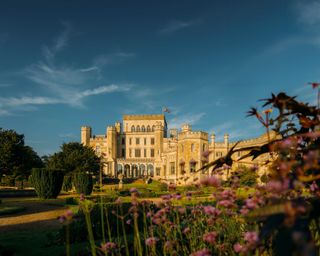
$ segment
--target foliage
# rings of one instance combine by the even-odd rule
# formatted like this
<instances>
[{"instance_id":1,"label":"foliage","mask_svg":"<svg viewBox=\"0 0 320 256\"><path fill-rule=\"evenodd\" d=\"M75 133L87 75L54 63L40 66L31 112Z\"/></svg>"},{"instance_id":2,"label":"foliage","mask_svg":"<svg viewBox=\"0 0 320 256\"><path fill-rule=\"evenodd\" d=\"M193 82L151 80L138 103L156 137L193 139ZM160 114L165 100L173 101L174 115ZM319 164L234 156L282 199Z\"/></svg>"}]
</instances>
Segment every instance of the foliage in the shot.
<instances>
[{"instance_id":1,"label":"foliage","mask_svg":"<svg viewBox=\"0 0 320 256\"><path fill-rule=\"evenodd\" d=\"M22 206L3 206L5 207L0 207L0 216L5 215L13 214L21 212L25 210L26 208Z\"/></svg>"},{"instance_id":2,"label":"foliage","mask_svg":"<svg viewBox=\"0 0 320 256\"><path fill-rule=\"evenodd\" d=\"M0 178L4 175L8 175L14 178L25 179L29 176L32 168L35 167L42 167L43 163L35 151L31 147L24 145L24 135L18 133L13 130L5 130L0 127Z\"/></svg>"},{"instance_id":3,"label":"foliage","mask_svg":"<svg viewBox=\"0 0 320 256\"><path fill-rule=\"evenodd\" d=\"M92 192L93 188L93 184L92 175L90 174L79 172L75 172L73 175L73 183L78 194L90 195Z\"/></svg>"},{"instance_id":4,"label":"foliage","mask_svg":"<svg viewBox=\"0 0 320 256\"><path fill-rule=\"evenodd\" d=\"M60 152L56 153L51 156L47 157L45 161L48 168L59 169L64 170L65 173L69 174L75 171L82 172L89 172L95 174L99 173L99 164L100 160L99 159L92 148L85 146L80 143L76 142L71 142L69 143L64 143L61 147Z\"/></svg>"},{"instance_id":5,"label":"foliage","mask_svg":"<svg viewBox=\"0 0 320 256\"><path fill-rule=\"evenodd\" d=\"M70 191L71 189L72 191L72 176L70 175L65 175L63 181L62 190L66 192Z\"/></svg>"},{"instance_id":6,"label":"foliage","mask_svg":"<svg viewBox=\"0 0 320 256\"><path fill-rule=\"evenodd\" d=\"M37 194L39 198L46 199L52 198L56 198L59 194L61 190L63 181L63 172L60 170L53 170L45 168L33 168L31 174L31 180Z\"/></svg>"},{"instance_id":7,"label":"foliage","mask_svg":"<svg viewBox=\"0 0 320 256\"><path fill-rule=\"evenodd\" d=\"M245 166L241 166L237 171L232 173L233 179L238 178L240 187L246 186L250 186L250 187L254 186L257 182L258 175L257 174L255 170L255 168L249 168Z\"/></svg>"}]
</instances>

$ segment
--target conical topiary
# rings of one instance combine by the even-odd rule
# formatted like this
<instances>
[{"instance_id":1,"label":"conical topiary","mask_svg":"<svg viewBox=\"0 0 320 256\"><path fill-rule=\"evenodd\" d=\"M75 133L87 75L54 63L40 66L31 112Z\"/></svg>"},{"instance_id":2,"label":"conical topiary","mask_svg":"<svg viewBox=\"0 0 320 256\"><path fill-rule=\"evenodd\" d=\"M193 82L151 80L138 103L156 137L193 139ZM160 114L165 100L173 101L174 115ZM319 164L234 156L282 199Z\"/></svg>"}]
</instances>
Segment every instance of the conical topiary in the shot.
<instances>
[{"instance_id":1,"label":"conical topiary","mask_svg":"<svg viewBox=\"0 0 320 256\"><path fill-rule=\"evenodd\" d=\"M63 181L64 173L60 170L54 169L54 170L43 168L33 168L31 174L31 181L34 188L39 198L46 199L52 198L56 198L59 194L61 190Z\"/></svg>"}]
</instances>

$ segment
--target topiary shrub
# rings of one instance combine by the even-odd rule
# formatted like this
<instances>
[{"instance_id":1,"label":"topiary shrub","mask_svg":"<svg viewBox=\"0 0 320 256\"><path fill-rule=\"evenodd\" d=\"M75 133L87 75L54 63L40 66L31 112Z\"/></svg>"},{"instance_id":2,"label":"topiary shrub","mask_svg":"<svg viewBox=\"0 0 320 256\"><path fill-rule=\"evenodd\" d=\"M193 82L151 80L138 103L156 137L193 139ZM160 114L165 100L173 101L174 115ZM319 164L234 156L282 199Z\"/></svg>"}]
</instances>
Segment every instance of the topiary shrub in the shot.
<instances>
[{"instance_id":1,"label":"topiary shrub","mask_svg":"<svg viewBox=\"0 0 320 256\"><path fill-rule=\"evenodd\" d=\"M53 169L54 170L43 168L33 168L31 174L31 181L38 196L38 197L43 199L56 198L59 194L61 190L63 181L64 174L61 170Z\"/></svg>"},{"instance_id":2,"label":"topiary shrub","mask_svg":"<svg viewBox=\"0 0 320 256\"><path fill-rule=\"evenodd\" d=\"M73 183L78 194L90 195L92 192L93 188L93 184L92 175L90 174L85 173L81 172L75 172L73 176Z\"/></svg>"},{"instance_id":3,"label":"topiary shrub","mask_svg":"<svg viewBox=\"0 0 320 256\"><path fill-rule=\"evenodd\" d=\"M70 175L65 175L64 178L62 188L63 191L67 192L71 190L72 190L72 176Z\"/></svg>"}]
</instances>

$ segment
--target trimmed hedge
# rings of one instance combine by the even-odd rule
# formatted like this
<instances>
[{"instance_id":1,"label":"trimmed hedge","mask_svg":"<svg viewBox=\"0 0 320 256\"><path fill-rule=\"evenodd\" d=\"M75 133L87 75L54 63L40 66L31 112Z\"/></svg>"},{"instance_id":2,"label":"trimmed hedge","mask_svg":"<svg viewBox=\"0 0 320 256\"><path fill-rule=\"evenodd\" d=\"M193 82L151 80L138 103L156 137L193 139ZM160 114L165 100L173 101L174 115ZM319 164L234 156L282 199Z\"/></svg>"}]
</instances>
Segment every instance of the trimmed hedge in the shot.
<instances>
[{"instance_id":1,"label":"trimmed hedge","mask_svg":"<svg viewBox=\"0 0 320 256\"><path fill-rule=\"evenodd\" d=\"M59 194L61 190L62 187L64 174L61 170L53 169L54 170L43 168L33 168L31 172L31 181L39 198L46 199L52 198L56 198Z\"/></svg>"},{"instance_id":2,"label":"trimmed hedge","mask_svg":"<svg viewBox=\"0 0 320 256\"><path fill-rule=\"evenodd\" d=\"M65 176L64 176L62 188L63 191L67 192L71 190L72 190L72 176L68 175L67 175Z\"/></svg>"},{"instance_id":3,"label":"trimmed hedge","mask_svg":"<svg viewBox=\"0 0 320 256\"><path fill-rule=\"evenodd\" d=\"M92 175L81 172L76 172L78 173L74 173L73 178L73 183L78 194L90 195L92 192L93 188L93 184Z\"/></svg>"}]
</instances>

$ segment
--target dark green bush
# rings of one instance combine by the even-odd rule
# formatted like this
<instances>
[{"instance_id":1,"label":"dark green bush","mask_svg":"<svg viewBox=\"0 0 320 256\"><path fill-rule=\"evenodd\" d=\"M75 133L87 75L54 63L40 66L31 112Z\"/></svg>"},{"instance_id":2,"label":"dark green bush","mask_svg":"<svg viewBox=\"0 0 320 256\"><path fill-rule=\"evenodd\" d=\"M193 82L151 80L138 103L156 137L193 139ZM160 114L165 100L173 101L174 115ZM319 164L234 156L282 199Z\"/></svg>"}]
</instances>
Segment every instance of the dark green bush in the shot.
<instances>
[{"instance_id":1,"label":"dark green bush","mask_svg":"<svg viewBox=\"0 0 320 256\"><path fill-rule=\"evenodd\" d=\"M68 205L78 205L78 200L76 198L72 197L69 197L65 199L65 203Z\"/></svg>"},{"instance_id":2,"label":"dark green bush","mask_svg":"<svg viewBox=\"0 0 320 256\"><path fill-rule=\"evenodd\" d=\"M85 173L81 172L75 172L73 176L73 183L78 194L90 195L92 192L93 188L93 184L92 175L90 174Z\"/></svg>"},{"instance_id":3,"label":"dark green bush","mask_svg":"<svg viewBox=\"0 0 320 256\"><path fill-rule=\"evenodd\" d=\"M63 191L67 192L71 190L72 190L72 176L68 175L64 176L64 177L62 189Z\"/></svg>"},{"instance_id":4,"label":"dark green bush","mask_svg":"<svg viewBox=\"0 0 320 256\"><path fill-rule=\"evenodd\" d=\"M59 194L61 190L63 181L64 173L60 170L54 170L43 168L33 168L31 174L31 180L37 194L39 198L45 199L52 198L56 198Z\"/></svg>"}]
</instances>

